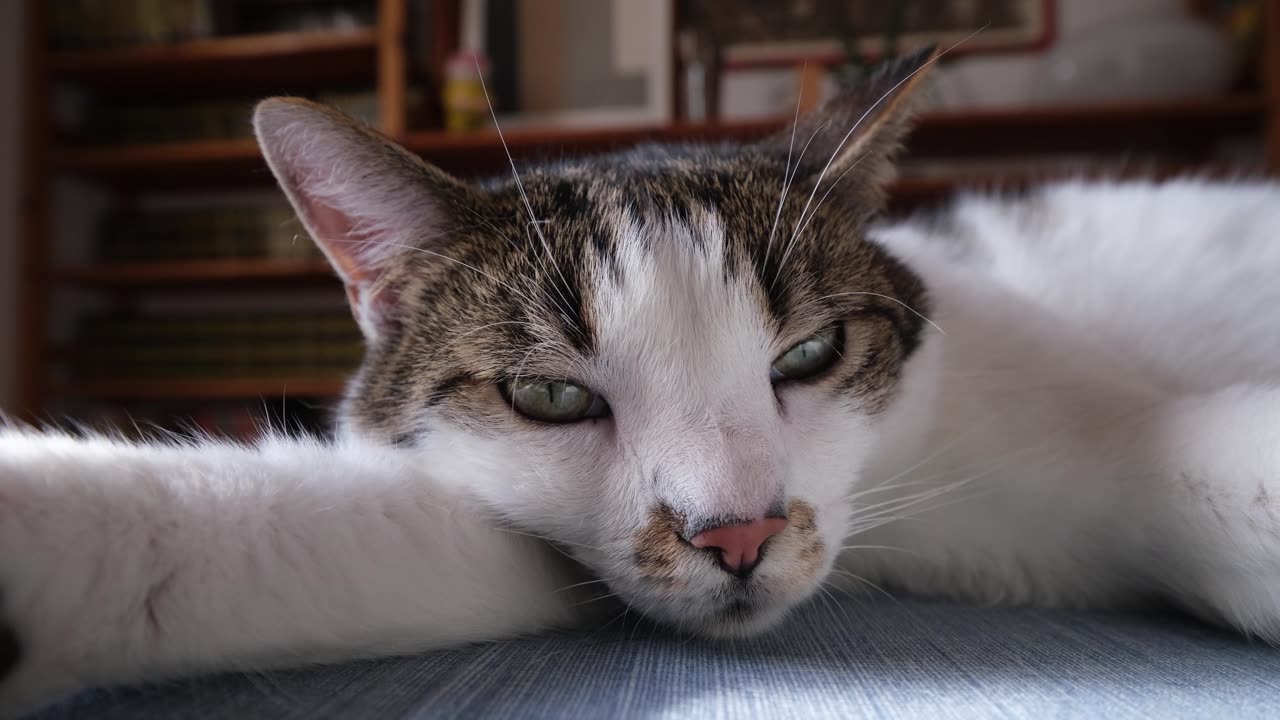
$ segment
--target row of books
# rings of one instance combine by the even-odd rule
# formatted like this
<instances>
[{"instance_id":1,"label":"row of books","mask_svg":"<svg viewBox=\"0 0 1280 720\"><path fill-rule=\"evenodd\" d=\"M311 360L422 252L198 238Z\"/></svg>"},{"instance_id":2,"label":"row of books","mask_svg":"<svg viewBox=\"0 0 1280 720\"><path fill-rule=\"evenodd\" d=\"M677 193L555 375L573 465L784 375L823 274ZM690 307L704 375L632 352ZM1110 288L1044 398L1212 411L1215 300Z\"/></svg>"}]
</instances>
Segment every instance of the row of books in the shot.
<instances>
[{"instance_id":1,"label":"row of books","mask_svg":"<svg viewBox=\"0 0 1280 720\"><path fill-rule=\"evenodd\" d=\"M250 120L252 107L258 98L188 102L101 102L91 104L73 131L82 142L92 144L122 144L241 138L253 135ZM314 99L371 124L377 123L377 95L372 91L328 92L316 94Z\"/></svg>"},{"instance_id":2,"label":"row of books","mask_svg":"<svg viewBox=\"0 0 1280 720\"><path fill-rule=\"evenodd\" d=\"M78 327L76 371L81 377L96 379L153 378L343 377L358 365L363 353L363 342L358 329L346 309L306 312L232 313L114 314L83 317Z\"/></svg>"},{"instance_id":3,"label":"row of books","mask_svg":"<svg viewBox=\"0 0 1280 720\"><path fill-rule=\"evenodd\" d=\"M121 210L107 215L97 230L98 257L104 262L130 262L237 259L318 260L323 256L285 205L264 207L236 207L209 209L146 210Z\"/></svg>"},{"instance_id":4,"label":"row of books","mask_svg":"<svg viewBox=\"0 0 1280 720\"><path fill-rule=\"evenodd\" d=\"M104 47L201 39L216 36L282 31L335 29L370 26L374 23L375 8L372 0L53 0L49 3L51 41L56 48Z\"/></svg>"}]
</instances>

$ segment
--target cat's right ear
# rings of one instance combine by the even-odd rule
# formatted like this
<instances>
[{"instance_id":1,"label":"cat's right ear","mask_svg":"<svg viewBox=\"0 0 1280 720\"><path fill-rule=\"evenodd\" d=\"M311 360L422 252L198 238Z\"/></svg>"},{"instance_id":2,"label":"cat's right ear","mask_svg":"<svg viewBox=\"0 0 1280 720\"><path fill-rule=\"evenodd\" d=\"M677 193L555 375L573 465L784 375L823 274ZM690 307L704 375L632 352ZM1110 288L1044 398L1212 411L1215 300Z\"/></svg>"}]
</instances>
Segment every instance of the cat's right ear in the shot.
<instances>
[{"instance_id":1,"label":"cat's right ear","mask_svg":"<svg viewBox=\"0 0 1280 720\"><path fill-rule=\"evenodd\" d=\"M367 338L376 339L389 323L396 322L401 309L393 271L412 253L440 253L454 224L447 218L458 203L470 200L466 186L362 123L321 105L297 98L273 98L261 102L254 111L253 124L262 153L305 228L324 253L346 285L353 313Z\"/></svg>"}]
</instances>

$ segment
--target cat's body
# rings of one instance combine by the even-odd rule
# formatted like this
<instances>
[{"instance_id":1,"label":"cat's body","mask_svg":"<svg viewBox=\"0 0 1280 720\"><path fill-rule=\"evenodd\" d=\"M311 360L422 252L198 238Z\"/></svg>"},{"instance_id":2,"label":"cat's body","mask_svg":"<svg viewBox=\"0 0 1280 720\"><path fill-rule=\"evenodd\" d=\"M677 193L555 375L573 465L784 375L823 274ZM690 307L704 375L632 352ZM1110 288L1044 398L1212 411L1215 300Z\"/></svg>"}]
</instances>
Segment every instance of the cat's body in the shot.
<instances>
[{"instance_id":1,"label":"cat's body","mask_svg":"<svg viewBox=\"0 0 1280 720\"><path fill-rule=\"evenodd\" d=\"M869 493L858 502L873 503L954 483L960 486L917 507L943 507L932 513L881 505L871 516L917 515L861 534L855 544L891 546L900 550L865 549L845 555L853 571L875 582L909 590L982 600L1078 606L1110 606L1169 599L1274 640L1280 632L1280 497L1280 284L1272 281L1280 256L1273 229L1280 220L1280 193L1274 185L1183 180L1164 183L1067 183L1014 200L966 198L941 217L895 225L875 235L923 276L937 308L931 317L946 333L938 343L938 389L932 401L902 406L903 420L866 476L903 485L902 493Z\"/></svg>"},{"instance_id":2,"label":"cat's body","mask_svg":"<svg viewBox=\"0 0 1280 720\"><path fill-rule=\"evenodd\" d=\"M307 227L339 268L371 347L368 361L349 389L337 445L281 440L259 449L200 444L161 448L15 432L0 435L0 591L21 652L0 696L15 703L86 683L411 651L592 620L596 612L636 611L692 632L726 636L767 629L824 583L879 586L960 598L1097 607L1166 600L1254 635L1280 640L1280 320L1279 247L1266 237L1280 222L1280 188L1268 184L1064 185L1015 201L968 199L934 220L869 229L898 121L893 105L917 58L844 115L800 125L800 140L750 149L635 155L523 173L523 181L470 189L326 112L292 101L263 105L257 124L268 158ZM810 132L822 150L805 165L802 149Z\"/></svg>"}]
</instances>

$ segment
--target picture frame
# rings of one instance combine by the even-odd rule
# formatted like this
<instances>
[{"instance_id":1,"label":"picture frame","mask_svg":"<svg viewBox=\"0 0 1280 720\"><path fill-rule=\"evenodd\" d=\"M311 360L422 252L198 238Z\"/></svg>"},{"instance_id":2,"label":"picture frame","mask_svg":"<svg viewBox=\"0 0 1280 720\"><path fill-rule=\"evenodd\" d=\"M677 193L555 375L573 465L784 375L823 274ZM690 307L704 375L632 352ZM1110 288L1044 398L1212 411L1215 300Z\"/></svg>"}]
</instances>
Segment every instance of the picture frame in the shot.
<instances>
[{"instance_id":1,"label":"picture frame","mask_svg":"<svg viewBox=\"0 0 1280 720\"><path fill-rule=\"evenodd\" d=\"M895 51L933 43L950 50L949 55L1040 50L1050 45L1055 33L1055 0L902 0L893 3L880 0L686 0L681 18L702 25L704 34L719 47L721 61L726 69L788 66L808 62L834 66L850 59L878 58Z\"/></svg>"}]
</instances>

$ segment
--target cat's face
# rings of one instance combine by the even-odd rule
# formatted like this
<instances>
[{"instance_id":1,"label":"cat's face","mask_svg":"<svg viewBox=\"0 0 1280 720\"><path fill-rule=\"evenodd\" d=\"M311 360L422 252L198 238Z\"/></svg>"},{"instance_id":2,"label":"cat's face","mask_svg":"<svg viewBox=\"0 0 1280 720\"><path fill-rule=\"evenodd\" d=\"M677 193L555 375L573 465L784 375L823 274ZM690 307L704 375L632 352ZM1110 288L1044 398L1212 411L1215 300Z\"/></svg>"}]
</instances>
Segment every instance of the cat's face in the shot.
<instances>
[{"instance_id":1,"label":"cat's face","mask_svg":"<svg viewBox=\"0 0 1280 720\"><path fill-rule=\"evenodd\" d=\"M516 528L551 539L593 570L630 608L697 632L727 636L767 627L823 583L848 531L850 495L920 336L925 297L917 278L861 237L867 217L880 207L878 184L896 128L892 111L878 112L837 151L853 110L839 110L800 125L795 150L781 140L745 148L654 149L521 173L520 180L465 186L325 111L294 101L275 101L259 109L257 125L267 155L304 221L343 275L369 345L367 360L349 387L342 417L348 431L417 449L452 482L464 482ZM845 103L863 109L923 62L917 57ZM801 146L812 134L814 155L798 163Z\"/></svg>"}]
</instances>

